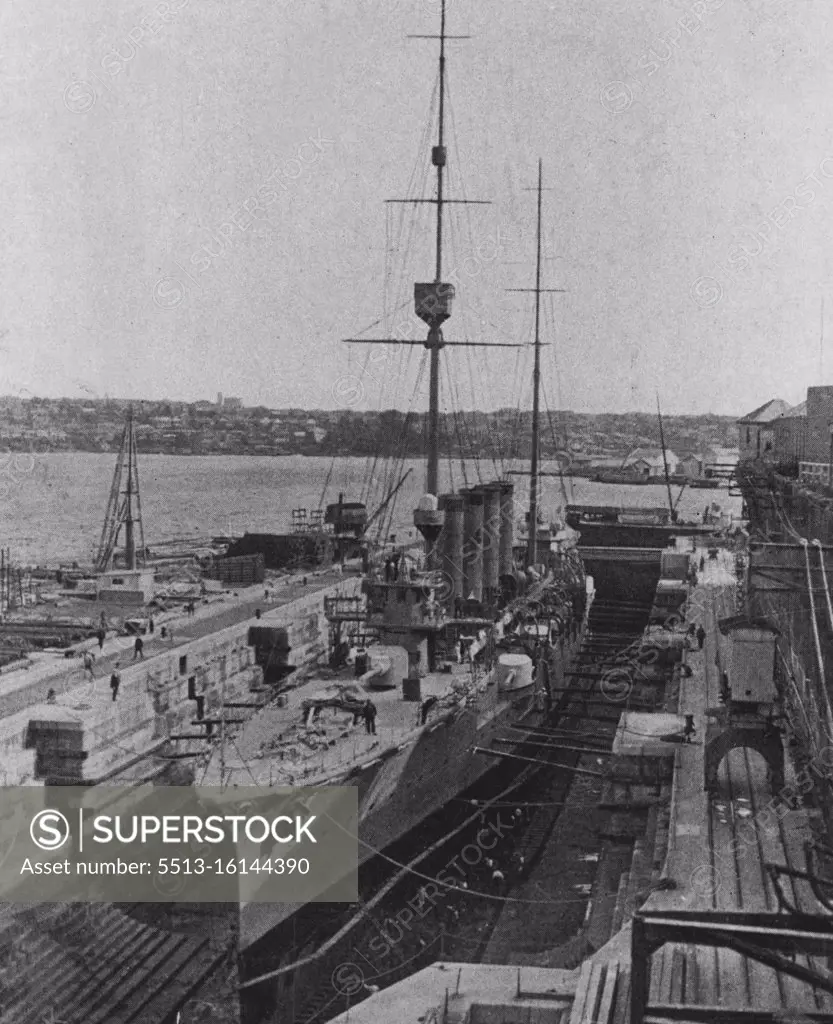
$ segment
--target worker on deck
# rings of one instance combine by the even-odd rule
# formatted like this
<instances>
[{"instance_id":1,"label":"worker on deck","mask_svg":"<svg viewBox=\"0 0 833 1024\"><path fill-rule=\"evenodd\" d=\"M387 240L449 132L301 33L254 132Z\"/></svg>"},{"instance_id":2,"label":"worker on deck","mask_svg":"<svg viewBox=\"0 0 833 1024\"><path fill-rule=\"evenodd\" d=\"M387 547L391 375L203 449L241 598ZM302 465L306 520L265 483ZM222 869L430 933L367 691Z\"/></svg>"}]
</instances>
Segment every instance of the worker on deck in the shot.
<instances>
[{"instance_id":1,"label":"worker on deck","mask_svg":"<svg viewBox=\"0 0 833 1024\"><path fill-rule=\"evenodd\" d=\"M84 653L83 661L85 674L89 674L90 679L94 679L94 675L93 666L95 657L93 653L89 650Z\"/></svg>"},{"instance_id":2,"label":"worker on deck","mask_svg":"<svg viewBox=\"0 0 833 1024\"><path fill-rule=\"evenodd\" d=\"M97 637L99 648L99 650L103 650L104 640L105 642L106 633L104 629L100 628L97 632Z\"/></svg>"},{"instance_id":3,"label":"worker on deck","mask_svg":"<svg viewBox=\"0 0 833 1024\"><path fill-rule=\"evenodd\" d=\"M697 635L698 647L701 651L703 649L706 636L706 632L701 622L697 629Z\"/></svg>"},{"instance_id":4,"label":"worker on deck","mask_svg":"<svg viewBox=\"0 0 833 1024\"><path fill-rule=\"evenodd\" d=\"M692 738L696 734L696 729L694 723L694 714L686 714L685 717L684 738L686 743L690 743Z\"/></svg>"},{"instance_id":5,"label":"worker on deck","mask_svg":"<svg viewBox=\"0 0 833 1024\"><path fill-rule=\"evenodd\" d=\"M367 734L376 735L376 729L375 722L377 710L375 705L369 698L364 705L363 714Z\"/></svg>"},{"instance_id":6,"label":"worker on deck","mask_svg":"<svg viewBox=\"0 0 833 1024\"><path fill-rule=\"evenodd\" d=\"M46 704L56 704L56 691L52 688L50 688L47 693L46 700Z\"/></svg>"},{"instance_id":7,"label":"worker on deck","mask_svg":"<svg viewBox=\"0 0 833 1024\"><path fill-rule=\"evenodd\" d=\"M143 641L141 636L137 636L134 645L134 661L138 658L144 660L143 645Z\"/></svg>"},{"instance_id":8,"label":"worker on deck","mask_svg":"<svg viewBox=\"0 0 833 1024\"><path fill-rule=\"evenodd\" d=\"M119 672L117 671L118 665L117 665L112 674L110 680L110 686L112 693L112 701L115 702L116 700L121 681Z\"/></svg>"}]
</instances>

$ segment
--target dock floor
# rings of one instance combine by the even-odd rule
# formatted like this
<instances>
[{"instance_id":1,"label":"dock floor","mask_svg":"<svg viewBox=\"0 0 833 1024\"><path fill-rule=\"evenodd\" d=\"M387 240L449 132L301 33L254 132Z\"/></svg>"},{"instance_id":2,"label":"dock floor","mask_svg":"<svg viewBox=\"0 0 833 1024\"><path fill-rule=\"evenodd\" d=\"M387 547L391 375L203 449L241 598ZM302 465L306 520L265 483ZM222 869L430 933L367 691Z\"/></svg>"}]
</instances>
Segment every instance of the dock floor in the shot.
<instances>
[{"instance_id":1,"label":"dock floor","mask_svg":"<svg viewBox=\"0 0 833 1024\"><path fill-rule=\"evenodd\" d=\"M803 843L811 838L811 822L806 807L790 809L771 792L762 756L745 748L731 751L720 766L718 791L711 797L704 791L704 759L705 709L719 706L719 661L724 640L717 627L718 620L736 614L736 587L730 551L721 551L717 562L707 562L693 596L694 622L702 622L707 634L704 649L690 652L687 659L693 675L681 679L680 712L694 714L697 731L694 743L681 745L677 753L668 855L663 873L677 888L654 892L641 908L646 911L688 910L777 913L780 904L764 862L806 870ZM669 943L652 956L650 1002L793 1013L833 1013L833 998L807 984L729 949ZM788 897L806 913L817 914L822 910L806 882L785 880ZM827 968L821 958L798 958L799 962L817 969ZM794 769L786 757L786 787L795 779Z\"/></svg>"},{"instance_id":2,"label":"dock floor","mask_svg":"<svg viewBox=\"0 0 833 1024\"><path fill-rule=\"evenodd\" d=\"M149 661L155 656L252 618L257 608L266 613L350 577L332 572L311 572L304 577L298 576L245 588L210 599L208 604L199 603L190 618L182 607L154 616L155 633L144 637L144 660ZM55 689L57 703L78 704L78 690L83 689L84 703L110 700L109 677L115 667L125 668L134 662L134 638L126 635L107 638L102 652L94 640L82 645L96 654L92 680L85 672L80 658L65 659L62 655L40 652L34 655L28 667L4 672L0 677L0 718L6 717L45 700L49 689ZM160 637L160 628L164 625L169 635L164 639ZM270 591L270 600L263 599L267 585Z\"/></svg>"}]
</instances>

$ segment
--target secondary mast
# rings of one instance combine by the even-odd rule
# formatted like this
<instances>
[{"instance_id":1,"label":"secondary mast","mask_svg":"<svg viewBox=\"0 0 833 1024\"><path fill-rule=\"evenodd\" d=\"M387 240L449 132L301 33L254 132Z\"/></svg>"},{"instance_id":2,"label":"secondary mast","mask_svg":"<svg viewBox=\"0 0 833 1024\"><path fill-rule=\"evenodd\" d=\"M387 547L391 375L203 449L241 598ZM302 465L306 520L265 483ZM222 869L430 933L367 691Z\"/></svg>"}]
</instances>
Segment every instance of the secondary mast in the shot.
<instances>
[{"instance_id":1,"label":"secondary mast","mask_svg":"<svg viewBox=\"0 0 833 1024\"><path fill-rule=\"evenodd\" d=\"M527 554L527 566L538 564L538 532L540 425L540 384L541 378L540 297L543 292L563 293L566 289L555 289L541 288L542 238L542 204L543 182L542 159L539 157L538 170L537 202L536 265L535 287L531 289L508 289L509 291L526 292L535 292L535 328L533 382L533 412L531 450L529 519Z\"/></svg>"},{"instance_id":2,"label":"secondary mast","mask_svg":"<svg viewBox=\"0 0 833 1024\"><path fill-rule=\"evenodd\" d=\"M539 157L538 176L537 219L537 249L535 299L535 335L533 381L533 413L531 459L530 497L529 515L530 519L529 532L528 559L529 564L537 564L538 489L540 426L539 420L540 410L540 312L541 242L542 200L542 161Z\"/></svg>"}]
</instances>

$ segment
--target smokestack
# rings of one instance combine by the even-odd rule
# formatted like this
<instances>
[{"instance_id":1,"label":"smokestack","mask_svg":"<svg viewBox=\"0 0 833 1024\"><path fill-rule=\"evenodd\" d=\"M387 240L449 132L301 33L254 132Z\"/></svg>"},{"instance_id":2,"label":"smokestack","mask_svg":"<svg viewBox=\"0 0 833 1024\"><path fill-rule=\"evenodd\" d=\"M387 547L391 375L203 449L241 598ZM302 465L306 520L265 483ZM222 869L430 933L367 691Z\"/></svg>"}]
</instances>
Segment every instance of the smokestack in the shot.
<instances>
[{"instance_id":1,"label":"smokestack","mask_svg":"<svg viewBox=\"0 0 833 1024\"><path fill-rule=\"evenodd\" d=\"M463 492L465 496L463 567L464 582L463 587L465 600L472 598L480 602L483 597L483 533L484 499L483 491L477 487Z\"/></svg>"},{"instance_id":2,"label":"smokestack","mask_svg":"<svg viewBox=\"0 0 833 1024\"><path fill-rule=\"evenodd\" d=\"M483 488L484 498L483 564L483 577L484 599L487 604L496 603L499 593L499 556L501 529L501 484L492 482Z\"/></svg>"},{"instance_id":3,"label":"smokestack","mask_svg":"<svg viewBox=\"0 0 833 1024\"><path fill-rule=\"evenodd\" d=\"M460 494L443 494L439 500L439 506L445 516L444 528L440 539L441 549L441 570L450 580L451 590L448 596L452 600L463 597L464 499Z\"/></svg>"},{"instance_id":4,"label":"smokestack","mask_svg":"<svg viewBox=\"0 0 833 1024\"><path fill-rule=\"evenodd\" d=\"M499 554L499 576L510 575L514 572L513 548L514 540L514 484L505 481L500 483L500 531Z\"/></svg>"}]
</instances>

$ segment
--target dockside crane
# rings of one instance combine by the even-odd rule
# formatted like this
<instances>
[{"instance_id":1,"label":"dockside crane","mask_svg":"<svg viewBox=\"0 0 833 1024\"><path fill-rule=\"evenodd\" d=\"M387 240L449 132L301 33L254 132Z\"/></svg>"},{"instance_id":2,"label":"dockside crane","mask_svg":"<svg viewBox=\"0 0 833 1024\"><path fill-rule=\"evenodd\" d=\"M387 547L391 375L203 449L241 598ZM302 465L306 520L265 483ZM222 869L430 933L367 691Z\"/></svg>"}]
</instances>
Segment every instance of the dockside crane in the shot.
<instances>
[{"instance_id":1,"label":"dockside crane","mask_svg":"<svg viewBox=\"0 0 833 1024\"><path fill-rule=\"evenodd\" d=\"M125 531L124 561L126 569L136 569L147 560L143 528L136 447L133 419L133 411L131 406L122 436L106 513L95 562L95 571L105 572L112 567L122 527Z\"/></svg>"}]
</instances>

